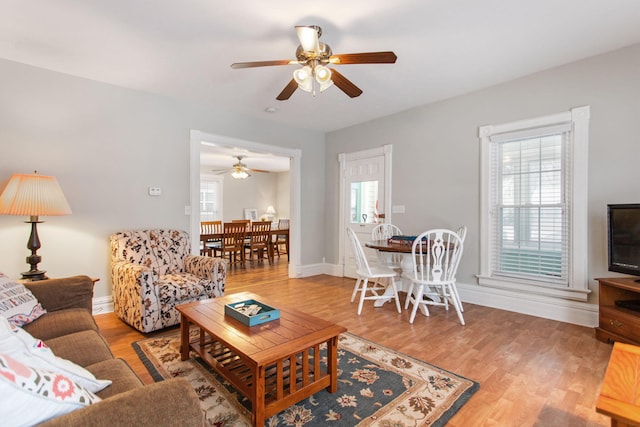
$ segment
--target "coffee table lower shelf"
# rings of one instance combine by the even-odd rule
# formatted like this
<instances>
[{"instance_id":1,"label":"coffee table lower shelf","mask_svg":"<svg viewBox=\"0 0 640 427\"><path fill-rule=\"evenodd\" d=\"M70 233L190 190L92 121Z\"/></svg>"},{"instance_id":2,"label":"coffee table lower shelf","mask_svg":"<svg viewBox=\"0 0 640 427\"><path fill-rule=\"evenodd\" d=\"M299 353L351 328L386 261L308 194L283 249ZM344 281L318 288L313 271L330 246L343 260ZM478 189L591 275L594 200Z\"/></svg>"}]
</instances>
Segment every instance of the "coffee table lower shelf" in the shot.
<instances>
[{"instance_id":1,"label":"coffee table lower shelf","mask_svg":"<svg viewBox=\"0 0 640 427\"><path fill-rule=\"evenodd\" d=\"M337 381L332 381L331 374L326 369L322 369L320 348L322 344L327 343L328 360L336 360L336 356L328 356L337 349L337 336L292 353L282 358L260 365L254 363L236 352L223 342L215 339L201 330L199 339L189 343L190 350L196 353L211 367L233 385L241 393L251 401L254 424L259 425L266 419L323 389L333 392L337 391Z\"/></svg>"}]
</instances>

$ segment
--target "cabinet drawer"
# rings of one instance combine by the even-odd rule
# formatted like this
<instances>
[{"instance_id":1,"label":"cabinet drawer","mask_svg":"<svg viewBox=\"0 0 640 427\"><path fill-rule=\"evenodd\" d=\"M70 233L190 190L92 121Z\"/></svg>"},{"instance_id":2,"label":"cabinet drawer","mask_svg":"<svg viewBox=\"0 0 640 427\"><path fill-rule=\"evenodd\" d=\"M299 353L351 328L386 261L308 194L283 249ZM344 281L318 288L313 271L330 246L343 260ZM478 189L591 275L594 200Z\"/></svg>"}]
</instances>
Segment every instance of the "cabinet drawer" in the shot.
<instances>
[{"instance_id":1,"label":"cabinet drawer","mask_svg":"<svg viewBox=\"0 0 640 427\"><path fill-rule=\"evenodd\" d=\"M599 314L599 328L612 332L616 334L625 336L635 341L640 341L640 313L632 312L626 310L622 310L611 306L601 306Z\"/></svg>"}]
</instances>

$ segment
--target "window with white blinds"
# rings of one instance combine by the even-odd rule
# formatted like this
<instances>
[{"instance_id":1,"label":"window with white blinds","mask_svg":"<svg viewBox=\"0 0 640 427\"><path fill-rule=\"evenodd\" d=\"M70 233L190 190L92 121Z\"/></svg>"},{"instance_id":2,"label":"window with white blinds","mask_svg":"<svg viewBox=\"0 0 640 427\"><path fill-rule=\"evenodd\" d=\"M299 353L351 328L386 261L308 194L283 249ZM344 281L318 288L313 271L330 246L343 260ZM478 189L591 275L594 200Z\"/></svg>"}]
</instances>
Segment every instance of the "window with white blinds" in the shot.
<instances>
[{"instance_id":1,"label":"window with white blinds","mask_svg":"<svg viewBox=\"0 0 640 427\"><path fill-rule=\"evenodd\" d=\"M222 220L222 215L221 209L222 205L222 184L219 179L207 178L201 177L200 188L200 221L207 221Z\"/></svg>"},{"instance_id":2,"label":"window with white blinds","mask_svg":"<svg viewBox=\"0 0 640 427\"><path fill-rule=\"evenodd\" d=\"M518 131L491 137L492 170L491 179L493 229L495 233L492 262L494 274L539 280L566 286L568 282L569 258L569 212L571 205L568 172L570 155L568 141L570 124L530 130L527 136Z\"/></svg>"},{"instance_id":3,"label":"window with white blinds","mask_svg":"<svg viewBox=\"0 0 640 427\"><path fill-rule=\"evenodd\" d=\"M568 299L585 300L589 294L587 268L587 168L589 107L581 107L559 114L498 125L480 127L481 155L481 216L480 245L481 270L479 276L479 285Z\"/></svg>"}]
</instances>

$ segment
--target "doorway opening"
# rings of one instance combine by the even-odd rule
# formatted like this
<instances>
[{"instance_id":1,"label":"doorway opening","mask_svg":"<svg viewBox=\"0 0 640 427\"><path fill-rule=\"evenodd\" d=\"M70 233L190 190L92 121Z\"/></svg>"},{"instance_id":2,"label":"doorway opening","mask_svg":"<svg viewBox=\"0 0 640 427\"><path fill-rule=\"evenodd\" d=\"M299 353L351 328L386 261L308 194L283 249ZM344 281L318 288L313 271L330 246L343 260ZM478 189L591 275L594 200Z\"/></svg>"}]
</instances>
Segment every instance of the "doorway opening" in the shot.
<instances>
[{"instance_id":1,"label":"doorway opening","mask_svg":"<svg viewBox=\"0 0 640 427\"><path fill-rule=\"evenodd\" d=\"M222 150L235 149L289 158L289 180L288 191L290 226L290 233L289 238L290 246L289 278L298 277L300 258L300 176L301 150L270 145L192 130L190 137L190 231L192 236L199 236L200 230L200 208L201 153L203 150L203 146L218 147ZM192 253L199 253L199 239L192 239Z\"/></svg>"}]
</instances>

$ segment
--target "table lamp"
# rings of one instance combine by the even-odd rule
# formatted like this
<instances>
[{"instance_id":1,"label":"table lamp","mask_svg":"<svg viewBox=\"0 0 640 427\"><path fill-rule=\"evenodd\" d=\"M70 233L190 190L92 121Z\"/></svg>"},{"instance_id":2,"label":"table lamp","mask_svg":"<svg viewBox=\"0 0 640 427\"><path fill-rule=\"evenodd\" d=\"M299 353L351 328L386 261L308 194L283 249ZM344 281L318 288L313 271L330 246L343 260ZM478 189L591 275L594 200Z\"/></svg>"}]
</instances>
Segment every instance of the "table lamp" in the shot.
<instances>
[{"instance_id":1,"label":"table lamp","mask_svg":"<svg viewBox=\"0 0 640 427\"><path fill-rule=\"evenodd\" d=\"M276 213L275 208L271 205L270 204L267 208L266 213L267 218L272 221L273 221Z\"/></svg>"},{"instance_id":2,"label":"table lamp","mask_svg":"<svg viewBox=\"0 0 640 427\"><path fill-rule=\"evenodd\" d=\"M42 259L36 252L41 246L37 231L37 223L41 222L38 216L55 216L71 214L71 210L55 177L40 175L35 172L31 174L14 174L11 178L0 196L0 214L29 216L31 218L25 223L31 223L31 233L26 247L31 251L31 255L26 258L26 262L30 265L30 271L22 273L22 279L33 281L46 279L45 272L38 270L38 264Z\"/></svg>"}]
</instances>

